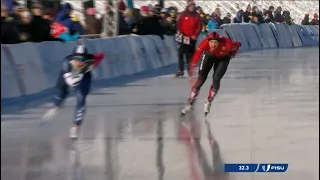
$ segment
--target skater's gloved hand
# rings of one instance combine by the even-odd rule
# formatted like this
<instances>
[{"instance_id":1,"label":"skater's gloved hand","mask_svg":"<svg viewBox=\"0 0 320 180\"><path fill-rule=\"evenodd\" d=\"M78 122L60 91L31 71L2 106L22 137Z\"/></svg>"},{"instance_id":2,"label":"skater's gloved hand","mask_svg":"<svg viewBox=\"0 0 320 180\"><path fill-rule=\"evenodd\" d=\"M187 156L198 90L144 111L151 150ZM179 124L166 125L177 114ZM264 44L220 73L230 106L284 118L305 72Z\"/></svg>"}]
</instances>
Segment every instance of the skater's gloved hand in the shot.
<instances>
[{"instance_id":1,"label":"skater's gloved hand","mask_svg":"<svg viewBox=\"0 0 320 180\"><path fill-rule=\"evenodd\" d=\"M230 51L230 53L228 55L229 58L231 59L235 57L234 52L235 51Z\"/></svg>"}]
</instances>

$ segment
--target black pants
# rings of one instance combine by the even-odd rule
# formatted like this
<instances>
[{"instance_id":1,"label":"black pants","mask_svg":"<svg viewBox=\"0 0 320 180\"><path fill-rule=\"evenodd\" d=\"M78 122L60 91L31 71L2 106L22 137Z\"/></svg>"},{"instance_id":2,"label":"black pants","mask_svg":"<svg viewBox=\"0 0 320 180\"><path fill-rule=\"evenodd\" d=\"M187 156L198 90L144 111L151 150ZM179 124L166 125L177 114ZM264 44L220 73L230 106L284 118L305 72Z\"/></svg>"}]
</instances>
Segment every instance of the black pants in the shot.
<instances>
[{"instance_id":1,"label":"black pants","mask_svg":"<svg viewBox=\"0 0 320 180\"><path fill-rule=\"evenodd\" d=\"M184 71L184 67L185 65L183 60L185 55L186 58L187 68L189 71L189 65L195 51L196 47L196 41L194 40L190 40L190 44L188 45L181 43L178 49L178 65L179 71Z\"/></svg>"},{"instance_id":2,"label":"black pants","mask_svg":"<svg viewBox=\"0 0 320 180\"><path fill-rule=\"evenodd\" d=\"M218 58L206 52L202 55L199 71L199 75L197 80L193 87L198 92L206 80L208 75L213 66L214 71L213 76L213 80L212 84L211 89L214 89L214 91L218 91L220 87L220 82L225 73L226 73L230 59L230 57Z\"/></svg>"}]
</instances>

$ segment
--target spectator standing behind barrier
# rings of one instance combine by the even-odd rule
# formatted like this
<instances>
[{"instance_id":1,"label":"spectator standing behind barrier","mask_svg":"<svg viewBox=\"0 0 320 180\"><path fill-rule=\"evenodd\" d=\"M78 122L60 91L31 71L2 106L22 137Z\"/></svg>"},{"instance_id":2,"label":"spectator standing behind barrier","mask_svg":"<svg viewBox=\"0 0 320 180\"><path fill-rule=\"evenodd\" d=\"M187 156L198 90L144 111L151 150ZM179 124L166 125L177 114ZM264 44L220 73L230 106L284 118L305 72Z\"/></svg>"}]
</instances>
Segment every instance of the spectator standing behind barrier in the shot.
<instances>
[{"instance_id":1,"label":"spectator standing behind barrier","mask_svg":"<svg viewBox=\"0 0 320 180\"><path fill-rule=\"evenodd\" d=\"M123 35L130 34L132 30L131 29L130 23L129 25L128 22L130 21L126 22L126 16L130 16L128 15L128 11L121 12L119 11L118 15L119 17L118 19L119 23L118 21L119 25L119 35Z\"/></svg>"},{"instance_id":2,"label":"spectator standing behind barrier","mask_svg":"<svg viewBox=\"0 0 320 180\"><path fill-rule=\"evenodd\" d=\"M271 6L269 8L265 13L265 21L266 23L273 22L274 22L274 18L273 14L274 8L275 7Z\"/></svg>"},{"instance_id":3,"label":"spectator standing behind barrier","mask_svg":"<svg viewBox=\"0 0 320 180\"><path fill-rule=\"evenodd\" d=\"M42 14L42 9L43 7L39 4L33 4L31 8L33 16L33 18L31 24L31 31L30 33L32 38L31 41L34 42L50 41L54 39L50 36L50 22L42 18L43 12Z\"/></svg>"},{"instance_id":4,"label":"spectator standing behind barrier","mask_svg":"<svg viewBox=\"0 0 320 180\"><path fill-rule=\"evenodd\" d=\"M67 28L67 31L62 33L59 35L59 39L61 39L65 41L73 41L79 38L79 32L75 29L73 21L72 21L70 16L72 12L73 9L71 5L72 4L66 3L64 4L63 4L60 11L57 15L56 18L56 22L62 25Z\"/></svg>"},{"instance_id":5,"label":"spectator standing behind barrier","mask_svg":"<svg viewBox=\"0 0 320 180\"><path fill-rule=\"evenodd\" d=\"M238 11L235 18L233 18L233 23L242 23L243 21L243 11L241 10L239 11Z\"/></svg>"},{"instance_id":6,"label":"spectator standing behind barrier","mask_svg":"<svg viewBox=\"0 0 320 180\"><path fill-rule=\"evenodd\" d=\"M277 9L274 14L275 14L274 21L277 23L284 23L284 18L281 13L282 11L282 9L280 5L278 8L277 6Z\"/></svg>"},{"instance_id":7,"label":"spectator standing behind barrier","mask_svg":"<svg viewBox=\"0 0 320 180\"><path fill-rule=\"evenodd\" d=\"M216 8L215 10L217 25L218 23L218 29L223 23L223 22L221 18L221 14L222 16L220 8Z\"/></svg>"},{"instance_id":8,"label":"spectator standing behind barrier","mask_svg":"<svg viewBox=\"0 0 320 180\"><path fill-rule=\"evenodd\" d=\"M27 42L32 40L31 33L29 32L33 31L30 29L34 28L31 26L32 19L32 15L29 11L25 11L21 13L21 22L18 26L19 32L19 42Z\"/></svg>"},{"instance_id":9,"label":"spectator standing behind barrier","mask_svg":"<svg viewBox=\"0 0 320 180\"><path fill-rule=\"evenodd\" d=\"M12 22L12 17L10 20L8 10L3 2L1 2L1 44L11 44L18 43L19 41L18 28L16 24Z\"/></svg>"},{"instance_id":10,"label":"spectator standing behind barrier","mask_svg":"<svg viewBox=\"0 0 320 180\"><path fill-rule=\"evenodd\" d=\"M318 14L316 13L315 12L314 17L311 21L310 24L313 25L319 25L319 23Z\"/></svg>"},{"instance_id":11,"label":"spectator standing behind barrier","mask_svg":"<svg viewBox=\"0 0 320 180\"><path fill-rule=\"evenodd\" d=\"M309 14L305 14L305 16L301 23L303 25L310 25L309 18Z\"/></svg>"},{"instance_id":12,"label":"spectator standing behind barrier","mask_svg":"<svg viewBox=\"0 0 320 180\"><path fill-rule=\"evenodd\" d=\"M288 11L283 11L283 17L286 24L291 25L293 24L293 21L290 15L290 12Z\"/></svg>"},{"instance_id":13,"label":"spectator standing behind barrier","mask_svg":"<svg viewBox=\"0 0 320 180\"><path fill-rule=\"evenodd\" d=\"M82 25L81 25L79 16L76 14L72 14L71 16L71 20L73 21L75 29L77 29L77 31L78 31L80 35L84 35L85 34L85 30Z\"/></svg>"},{"instance_id":14,"label":"spectator standing behind barrier","mask_svg":"<svg viewBox=\"0 0 320 180\"><path fill-rule=\"evenodd\" d=\"M172 17L170 16L169 15L166 9L162 9L160 13L161 23L162 26L165 33L165 34L170 35L174 35L176 32L176 23Z\"/></svg>"},{"instance_id":15,"label":"spectator standing behind barrier","mask_svg":"<svg viewBox=\"0 0 320 180\"><path fill-rule=\"evenodd\" d=\"M100 34L101 32L102 24L101 20L100 20L95 17L96 13L96 10L93 8L88 8L86 11L85 21L86 25L86 34ZM78 31L80 30L78 29L74 28Z\"/></svg>"},{"instance_id":16,"label":"spectator standing behind barrier","mask_svg":"<svg viewBox=\"0 0 320 180\"><path fill-rule=\"evenodd\" d=\"M219 25L218 24L218 17L215 12L213 12L209 21L208 20L208 24L207 29L210 30L218 29Z\"/></svg>"},{"instance_id":17,"label":"spectator standing behind barrier","mask_svg":"<svg viewBox=\"0 0 320 180\"><path fill-rule=\"evenodd\" d=\"M161 39L164 39L163 34L164 33L161 23L160 17L156 16L157 12L156 13L153 9L151 10L146 6L142 6L141 9L141 16L138 20L133 23L132 24L132 32L139 35L156 35L160 36Z\"/></svg>"},{"instance_id":18,"label":"spectator standing behind barrier","mask_svg":"<svg viewBox=\"0 0 320 180\"><path fill-rule=\"evenodd\" d=\"M249 15L250 17L251 15L251 8L250 4L249 4L246 9L246 10L243 14L243 20L245 23L249 23L250 19Z\"/></svg>"},{"instance_id":19,"label":"spectator standing behind barrier","mask_svg":"<svg viewBox=\"0 0 320 180\"><path fill-rule=\"evenodd\" d=\"M222 23L223 24L230 24L231 22L231 14L230 13L226 13L228 14L223 18Z\"/></svg>"},{"instance_id":20,"label":"spectator standing behind barrier","mask_svg":"<svg viewBox=\"0 0 320 180\"><path fill-rule=\"evenodd\" d=\"M184 75L184 67L183 56L185 55L186 57L188 73L190 76L189 65L190 61L195 51L197 38L200 33L202 29L202 25L200 16L199 15L195 10L195 4L194 2L190 2L187 7L185 11L182 12L178 22L178 27L179 35L181 35L182 36L181 41L179 44L178 52L178 56L179 70L176 74L177 75L174 76L179 77Z\"/></svg>"}]
</instances>

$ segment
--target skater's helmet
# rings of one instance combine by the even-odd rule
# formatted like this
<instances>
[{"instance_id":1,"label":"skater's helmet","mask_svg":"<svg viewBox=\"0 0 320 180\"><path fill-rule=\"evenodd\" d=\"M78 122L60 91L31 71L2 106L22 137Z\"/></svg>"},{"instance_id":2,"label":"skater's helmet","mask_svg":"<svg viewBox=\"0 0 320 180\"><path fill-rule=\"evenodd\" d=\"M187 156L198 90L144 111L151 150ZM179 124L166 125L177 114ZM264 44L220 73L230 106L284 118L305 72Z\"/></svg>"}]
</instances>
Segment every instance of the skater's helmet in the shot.
<instances>
[{"instance_id":1,"label":"skater's helmet","mask_svg":"<svg viewBox=\"0 0 320 180\"><path fill-rule=\"evenodd\" d=\"M221 39L220 35L216 32L211 32L208 36L209 42L211 40L215 40L220 41Z\"/></svg>"},{"instance_id":2,"label":"skater's helmet","mask_svg":"<svg viewBox=\"0 0 320 180\"><path fill-rule=\"evenodd\" d=\"M73 52L73 56L75 57L74 59L78 61L83 61L86 59L84 58L87 53L87 48L83 45L78 45L74 48Z\"/></svg>"}]
</instances>

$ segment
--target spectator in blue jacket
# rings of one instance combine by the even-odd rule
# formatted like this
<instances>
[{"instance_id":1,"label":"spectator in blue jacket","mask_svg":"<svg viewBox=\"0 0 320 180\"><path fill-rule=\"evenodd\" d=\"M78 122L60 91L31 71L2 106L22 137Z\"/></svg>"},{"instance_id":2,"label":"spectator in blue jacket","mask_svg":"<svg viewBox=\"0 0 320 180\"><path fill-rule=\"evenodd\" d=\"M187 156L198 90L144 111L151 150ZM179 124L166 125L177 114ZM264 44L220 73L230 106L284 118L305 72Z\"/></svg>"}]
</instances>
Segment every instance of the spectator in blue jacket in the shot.
<instances>
[{"instance_id":1,"label":"spectator in blue jacket","mask_svg":"<svg viewBox=\"0 0 320 180\"><path fill-rule=\"evenodd\" d=\"M79 27L73 22L71 17L71 13L73 9L71 5L72 4L66 3L64 4L63 4L60 11L57 15L56 18L56 22L57 22L68 28L68 32L64 33L61 34L59 38L65 41L71 41L75 40L79 38L79 33L80 29L76 28Z\"/></svg>"},{"instance_id":2,"label":"spectator in blue jacket","mask_svg":"<svg viewBox=\"0 0 320 180\"><path fill-rule=\"evenodd\" d=\"M73 9L71 5L72 4L66 3L64 4L63 4L60 11L57 15L56 18L56 22L58 22L60 23L69 29L69 31L71 34L76 32L76 30L74 26L75 23L73 22L71 17L71 13Z\"/></svg>"},{"instance_id":3,"label":"spectator in blue jacket","mask_svg":"<svg viewBox=\"0 0 320 180\"><path fill-rule=\"evenodd\" d=\"M212 13L211 18L208 22L208 30L211 30L218 29L218 23L217 19L218 17L216 13L214 13L216 12Z\"/></svg>"}]
</instances>

